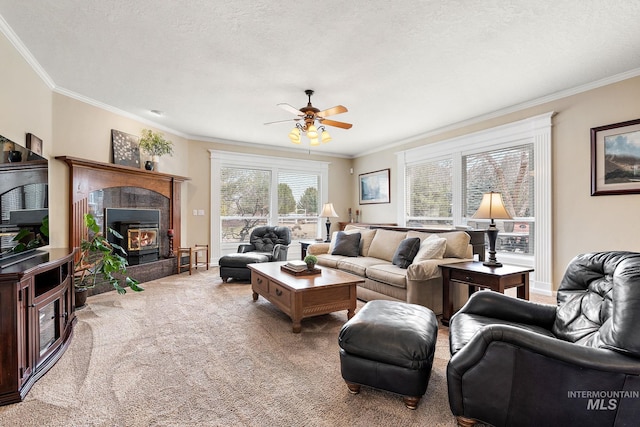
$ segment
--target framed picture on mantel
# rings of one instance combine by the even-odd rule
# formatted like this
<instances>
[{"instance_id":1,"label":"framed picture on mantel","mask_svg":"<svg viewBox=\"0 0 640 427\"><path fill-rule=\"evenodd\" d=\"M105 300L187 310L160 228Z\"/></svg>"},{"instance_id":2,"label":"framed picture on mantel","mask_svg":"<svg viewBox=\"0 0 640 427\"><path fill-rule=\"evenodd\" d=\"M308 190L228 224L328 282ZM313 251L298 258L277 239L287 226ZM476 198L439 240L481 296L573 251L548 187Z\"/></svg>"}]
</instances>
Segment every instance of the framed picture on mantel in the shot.
<instances>
[{"instance_id":1,"label":"framed picture on mantel","mask_svg":"<svg viewBox=\"0 0 640 427\"><path fill-rule=\"evenodd\" d=\"M111 131L113 164L135 167L140 167L140 151L138 143L139 139L137 136L131 135L124 132L112 129Z\"/></svg>"},{"instance_id":2,"label":"framed picture on mantel","mask_svg":"<svg viewBox=\"0 0 640 427\"><path fill-rule=\"evenodd\" d=\"M597 127L591 129L591 196L630 194L640 194L640 119Z\"/></svg>"},{"instance_id":3,"label":"framed picture on mantel","mask_svg":"<svg viewBox=\"0 0 640 427\"><path fill-rule=\"evenodd\" d=\"M390 203L390 169L385 169L377 171L361 174L359 176L359 203L362 204Z\"/></svg>"}]
</instances>

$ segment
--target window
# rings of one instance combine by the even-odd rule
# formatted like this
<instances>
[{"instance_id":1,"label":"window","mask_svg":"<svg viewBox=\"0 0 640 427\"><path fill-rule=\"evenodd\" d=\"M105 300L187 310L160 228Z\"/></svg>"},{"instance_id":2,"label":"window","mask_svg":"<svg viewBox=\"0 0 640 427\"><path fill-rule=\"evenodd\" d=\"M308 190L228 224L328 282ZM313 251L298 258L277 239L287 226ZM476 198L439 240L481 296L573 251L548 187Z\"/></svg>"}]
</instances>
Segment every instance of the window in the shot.
<instances>
[{"instance_id":1,"label":"window","mask_svg":"<svg viewBox=\"0 0 640 427\"><path fill-rule=\"evenodd\" d=\"M289 227L292 232L292 241L321 237L321 221L318 214L322 201L327 200L328 176L328 163L324 162L286 159L282 158L215 151L211 150L211 184L212 240L210 244L214 260L227 253L236 252L239 243L248 242L252 228L264 225L277 225ZM289 249L289 258L293 259L300 255L300 245L292 244Z\"/></svg>"},{"instance_id":2,"label":"window","mask_svg":"<svg viewBox=\"0 0 640 427\"><path fill-rule=\"evenodd\" d=\"M270 196L271 172L265 170L227 167L223 167L221 171L220 200L220 221L222 242L229 243L239 243L244 242L248 243L251 230L256 227L268 224L270 215Z\"/></svg>"},{"instance_id":3,"label":"window","mask_svg":"<svg viewBox=\"0 0 640 427\"><path fill-rule=\"evenodd\" d=\"M501 192L506 209L514 220L496 221L500 232L496 244L496 252L510 252L527 255L533 255L534 244L533 233L535 221L535 214L533 168L534 149L533 144L526 144L462 156L463 172L463 212L467 224L476 228L488 228L489 220L476 220L470 219L480 204L483 194L492 191Z\"/></svg>"},{"instance_id":4,"label":"window","mask_svg":"<svg viewBox=\"0 0 640 427\"><path fill-rule=\"evenodd\" d=\"M318 195L320 178L318 174L310 174L306 173L285 171L278 174L278 225L290 227L292 234L292 240L313 239L317 237L318 229L318 217L320 210L320 202Z\"/></svg>"},{"instance_id":5,"label":"window","mask_svg":"<svg viewBox=\"0 0 640 427\"><path fill-rule=\"evenodd\" d=\"M411 227L422 226L452 225L452 158L447 158L436 160L430 160L406 167L406 175L405 198L406 204L406 224Z\"/></svg>"},{"instance_id":6,"label":"window","mask_svg":"<svg viewBox=\"0 0 640 427\"><path fill-rule=\"evenodd\" d=\"M553 112L494 128L415 148L397 153L398 179L397 193L404 199L398 205L398 220L399 225L432 227L437 226L470 226L476 228L488 228L488 221L473 220L471 216L475 213L483 194L489 191L501 192L513 220L507 221L498 221L499 234L496 249L500 252L499 258L502 262L533 267L536 271L532 276L532 289L551 294L552 266L551 164L551 119Z\"/></svg>"}]
</instances>

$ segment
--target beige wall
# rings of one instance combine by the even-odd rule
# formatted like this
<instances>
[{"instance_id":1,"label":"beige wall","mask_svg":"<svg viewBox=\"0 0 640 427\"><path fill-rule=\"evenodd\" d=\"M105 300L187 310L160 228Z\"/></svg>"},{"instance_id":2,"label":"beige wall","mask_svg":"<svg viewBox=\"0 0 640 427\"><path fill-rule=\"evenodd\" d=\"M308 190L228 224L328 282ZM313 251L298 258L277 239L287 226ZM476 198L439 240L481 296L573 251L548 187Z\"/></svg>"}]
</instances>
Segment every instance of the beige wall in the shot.
<instances>
[{"instance_id":1,"label":"beige wall","mask_svg":"<svg viewBox=\"0 0 640 427\"><path fill-rule=\"evenodd\" d=\"M625 250L640 251L640 223L637 219L640 206L640 195L590 196L590 128L640 118L640 76L617 83L475 124L355 159L354 163L355 177L359 173L386 168L391 168L392 192L391 205L369 205L362 207L365 221L383 222L396 220L397 198L393 196L397 178L395 152L443 140L523 119L551 111L558 113L553 119L552 142L553 180L553 285L556 290L567 264L577 254L590 251L613 250ZM352 203L358 203L356 192Z\"/></svg>"}]
</instances>

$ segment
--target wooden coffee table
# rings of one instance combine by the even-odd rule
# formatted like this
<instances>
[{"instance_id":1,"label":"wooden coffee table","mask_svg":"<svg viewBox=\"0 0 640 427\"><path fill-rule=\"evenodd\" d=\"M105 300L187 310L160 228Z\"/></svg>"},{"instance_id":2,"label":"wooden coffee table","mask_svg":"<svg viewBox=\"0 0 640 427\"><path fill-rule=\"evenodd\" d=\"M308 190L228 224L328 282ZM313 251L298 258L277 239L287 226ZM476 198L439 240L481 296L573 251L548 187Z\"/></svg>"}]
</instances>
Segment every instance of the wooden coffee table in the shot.
<instances>
[{"instance_id":1,"label":"wooden coffee table","mask_svg":"<svg viewBox=\"0 0 640 427\"><path fill-rule=\"evenodd\" d=\"M261 295L290 317L293 322L293 332L298 334L301 330L301 319L347 309L348 320L354 315L356 306L356 285L364 282L364 278L331 268L315 266L321 270L321 274L297 276L283 271L279 268L287 262L249 263L248 267L251 271L251 282L254 302Z\"/></svg>"}]
</instances>

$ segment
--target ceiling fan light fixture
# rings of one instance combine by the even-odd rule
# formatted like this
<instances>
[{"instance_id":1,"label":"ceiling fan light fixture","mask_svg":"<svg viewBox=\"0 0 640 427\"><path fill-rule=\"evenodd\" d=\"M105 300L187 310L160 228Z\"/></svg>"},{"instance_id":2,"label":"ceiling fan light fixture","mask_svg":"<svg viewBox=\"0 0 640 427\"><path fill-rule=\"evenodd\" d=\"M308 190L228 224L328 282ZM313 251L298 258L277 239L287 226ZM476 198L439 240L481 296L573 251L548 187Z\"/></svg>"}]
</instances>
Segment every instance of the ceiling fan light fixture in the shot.
<instances>
[{"instance_id":1,"label":"ceiling fan light fixture","mask_svg":"<svg viewBox=\"0 0 640 427\"><path fill-rule=\"evenodd\" d=\"M322 111L312 105L311 100L314 91L309 89L304 91L308 98L308 104L304 107L298 109L286 103L282 103L276 104L280 107L296 116L295 121L297 122L294 129L290 131L288 136L291 142L295 144L301 144L301 140L302 134L306 134L309 139L311 146L315 146L332 141L330 134L326 131L325 126L331 126L343 129L350 129L352 124L334 120L327 119L327 117L348 112L347 108L341 105L337 105ZM265 123L266 125L288 121L290 120L281 120ZM318 126L314 125L317 121Z\"/></svg>"},{"instance_id":2,"label":"ceiling fan light fixture","mask_svg":"<svg viewBox=\"0 0 640 427\"><path fill-rule=\"evenodd\" d=\"M317 139L318 135L317 128L315 127L316 126L312 124L308 126L307 131L307 135L311 140L316 139Z\"/></svg>"},{"instance_id":3,"label":"ceiling fan light fixture","mask_svg":"<svg viewBox=\"0 0 640 427\"><path fill-rule=\"evenodd\" d=\"M295 144L300 144L301 142L300 131L297 127L292 129L288 136L291 142Z\"/></svg>"},{"instance_id":4,"label":"ceiling fan light fixture","mask_svg":"<svg viewBox=\"0 0 640 427\"><path fill-rule=\"evenodd\" d=\"M322 130L321 137L321 142L323 143L327 143L331 141L332 139L328 132L326 130Z\"/></svg>"}]
</instances>

